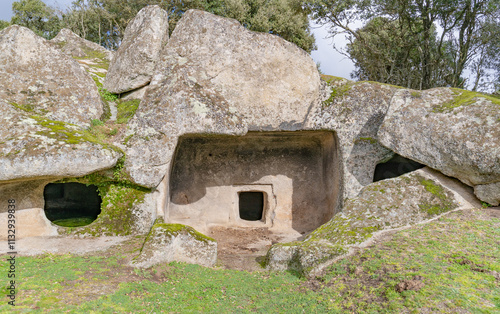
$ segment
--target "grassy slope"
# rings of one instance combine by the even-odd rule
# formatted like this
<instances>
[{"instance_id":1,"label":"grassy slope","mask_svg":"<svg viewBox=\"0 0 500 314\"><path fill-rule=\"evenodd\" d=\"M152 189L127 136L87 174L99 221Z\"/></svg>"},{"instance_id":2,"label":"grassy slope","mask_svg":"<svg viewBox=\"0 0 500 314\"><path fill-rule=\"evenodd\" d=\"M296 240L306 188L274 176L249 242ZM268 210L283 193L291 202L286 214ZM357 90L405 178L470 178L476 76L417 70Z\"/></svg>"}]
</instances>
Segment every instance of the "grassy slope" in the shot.
<instances>
[{"instance_id":1,"label":"grassy slope","mask_svg":"<svg viewBox=\"0 0 500 314\"><path fill-rule=\"evenodd\" d=\"M123 312L146 313L166 311L171 312L285 312L289 313L314 312L419 312L425 309L435 312L455 312L464 309L468 312L500 313L500 277L495 280L495 272L500 272L500 219L486 215L480 210L453 213L429 224L416 226L393 234L371 247L342 260L328 269L323 276L308 279L298 278L290 273L251 273L229 270L204 268L199 266L176 263L158 266L148 270L134 270L123 263L131 251L122 248L112 252L95 254L91 256L47 255L35 257L19 257L17 264L19 272L18 311L68 312ZM420 276L424 285L421 290L396 292L397 283ZM0 260L0 269L7 270L6 257ZM0 311L5 312L9 310L6 301L0 304Z\"/></svg>"}]
</instances>

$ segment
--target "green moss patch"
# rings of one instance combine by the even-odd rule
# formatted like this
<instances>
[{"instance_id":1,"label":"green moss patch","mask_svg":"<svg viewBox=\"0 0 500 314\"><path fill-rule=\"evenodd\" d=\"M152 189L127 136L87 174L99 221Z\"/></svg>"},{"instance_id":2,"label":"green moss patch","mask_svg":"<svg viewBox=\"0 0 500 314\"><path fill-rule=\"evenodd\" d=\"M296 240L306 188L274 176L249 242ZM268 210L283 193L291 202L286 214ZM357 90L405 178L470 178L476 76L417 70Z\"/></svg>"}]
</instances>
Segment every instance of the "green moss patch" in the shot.
<instances>
[{"instance_id":1,"label":"green moss patch","mask_svg":"<svg viewBox=\"0 0 500 314\"><path fill-rule=\"evenodd\" d=\"M46 129L46 131L38 131L37 134L41 135L64 142L68 144L78 144L86 142L101 144L96 137L86 130L81 130L78 126L68 123L47 119L43 117L37 116L30 116L30 118L36 120L38 124Z\"/></svg>"},{"instance_id":2,"label":"green moss patch","mask_svg":"<svg viewBox=\"0 0 500 314\"><path fill-rule=\"evenodd\" d=\"M400 177L381 181L366 186L357 197L346 201L342 212L335 215L331 220L312 232L304 241L287 244L277 244L270 250L267 258L269 263L274 262L269 260L273 258L270 254L277 250L279 256L286 255L289 259L289 267L300 272L308 272L314 266L338 256L347 253L350 246L362 243L369 239L379 230L396 228L420 222L453 209L459 206L453 200L452 194L434 181L414 173L410 173ZM285 251L280 253L280 247Z\"/></svg>"},{"instance_id":3,"label":"green moss patch","mask_svg":"<svg viewBox=\"0 0 500 314\"><path fill-rule=\"evenodd\" d=\"M65 230L69 233L96 236L106 235L110 236L119 235L129 235L134 233L135 218L132 212L133 207L143 202L145 195L151 192L152 190L128 183L112 181L107 177L99 174L94 174L80 178L66 179L59 181L59 183L66 182L76 182L96 185L102 200L101 207L101 212L96 220L86 227L72 228ZM69 227L79 227L77 226L66 226Z\"/></svg>"},{"instance_id":4,"label":"green moss patch","mask_svg":"<svg viewBox=\"0 0 500 314\"><path fill-rule=\"evenodd\" d=\"M101 97L104 101L115 101L118 99L118 95L111 93L105 89L101 87L99 89L99 93Z\"/></svg>"},{"instance_id":5,"label":"green moss patch","mask_svg":"<svg viewBox=\"0 0 500 314\"><path fill-rule=\"evenodd\" d=\"M347 83L340 85L336 86L329 83L331 86L331 92L330 96L327 100L323 101L323 106L325 107L329 106L333 103L335 99L341 98L349 92L351 88L354 84L351 82L352 83Z\"/></svg>"},{"instance_id":6,"label":"green moss patch","mask_svg":"<svg viewBox=\"0 0 500 314\"><path fill-rule=\"evenodd\" d=\"M117 106L117 118L116 123L121 124L126 124L135 114L136 110L137 110L140 103L140 99L132 99L134 100L125 101L119 100L116 102Z\"/></svg>"},{"instance_id":7,"label":"green moss patch","mask_svg":"<svg viewBox=\"0 0 500 314\"><path fill-rule=\"evenodd\" d=\"M333 83L333 82L346 80L345 78L334 76L322 74L320 76L321 80L322 80L328 83Z\"/></svg>"},{"instance_id":8,"label":"green moss patch","mask_svg":"<svg viewBox=\"0 0 500 314\"><path fill-rule=\"evenodd\" d=\"M47 119L39 116L29 116L33 119L41 126L46 129L35 133L67 144L73 145L85 143L90 143L99 145L106 149L113 150L123 155L124 154L122 150L108 142L109 134L102 132L103 125L98 125L94 122L88 130L82 130L79 126L69 123Z\"/></svg>"},{"instance_id":9,"label":"green moss patch","mask_svg":"<svg viewBox=\"0 0 500 314\"><path fill-rule=\"evenodd\" d=\"M110 184L112 185L98 188L102 198L102 211L95 223L90 230L82 230L82 233L95 233L109 235L128 235L133 232L134 218L131 210L133 206L143 202L146 193L151 192L149 190L141 188L115 184Z\"/></svg>"},{"instance_id":10,"label":"green moss patch","mask_svg":"<svg viewBox=\"0 0 500 314\"><path fill-rule=\"evenodd\" d=\"M73 56L74 59L79 60L90 60L94 62L96 63L90 66L100 68L107 70L108 70L109 66L109 61L108 61L106 53L96 50L94 50L85 46L80 47L86 55L83 57L79 57Z\"/></svg>"},{"instance_id":11,"label":"green moss patch","mask_svg":"<svg viewBox=\"0 0 500 314\"><path fill-rule=\"evenodd\" d=\"M211 242L215 242L215 239L207 236L197 231L193 228L189 226L181 224L175 224L165 223L162 218L158 218L155 222L149 234L145 241L146 243L150 239L153 234L157 235L159 234L163 234L168 237L172 236L174 237L180 234L185 233L189 234L195 239L199 241L205 242L209 241Z\"/></svg>"},{"instance_id":12,"label":"green moss patch","mask_svg":"<svg viewBox=\"0 0 500 314\"><path fill-rule=\"evenodd\" d=\"M427 202L419 205L420 209L425 212L432 216L444 213L452 209L453 205L450 200L451 195L447 195L445 191L442 186L438 185L432 180L426 179L417 175L417 178L421 184L425 187L426 191L431 193L438 199L432 203Z\"/></svg>"},{"instance_id":13,"label":"green moss patch","mask_svg":"<svg viewBox=\"0 0 500 314\"><path fill-rule=\"evenodd\" d=\"M100 82L99 77L98 77L94 75L92 75L96 73L91 73L91 76L94 81L96 85L99 89L103 87L103 84Z\"/></svg>"},{"instance_id":14,"label":"green moss patch","mask_svg":"<svg viewBox=\"0 0 500 314\"><path fill-rule=\"evenodd\" d=\"M360 137L353 142L356 144L363 143L363 142L372 144L373 145L378 143L379 142L375 139L370 137Z\"/></svg>"},{"instance_id":15,"label":"green moss patch","mask_svg":"<svg viewBox=\"0 0 500 314\"><path fill-rule=\"evenodd\" d=\"M35 106L31 104L18 104L14 102L10 102L8 103L16 108L26 112L33 112L35 108Z\"/></svg>"},{"instance_id":16,"label":"green moss patch","mask_svg":"<svg viewBox=\"0 0 500 314\"><path fill-rule=\"evenodd\" d=\"M52 221L52 223L59 226L66 227L79 227L88 225L92 223L95 219L91 217L79 217L75 218L61 219Z\"/></svg>"},{"instance_id":17,"label":"green moss patch","mask_svg":"<svg viewBox=\"0 0 500 314\"><path fill-rule=\"evenodd\" d=\"M500 106L500 99L492 96L476 92L464 90L456 88L452 88L454 95L453 100L438 105L433 108L433 112L441 113L445 112L449 112L458 107L467 106L476 102L478 98L482 98L486 99L490 101L494 104Z\"/></svg>"}]
</instances>

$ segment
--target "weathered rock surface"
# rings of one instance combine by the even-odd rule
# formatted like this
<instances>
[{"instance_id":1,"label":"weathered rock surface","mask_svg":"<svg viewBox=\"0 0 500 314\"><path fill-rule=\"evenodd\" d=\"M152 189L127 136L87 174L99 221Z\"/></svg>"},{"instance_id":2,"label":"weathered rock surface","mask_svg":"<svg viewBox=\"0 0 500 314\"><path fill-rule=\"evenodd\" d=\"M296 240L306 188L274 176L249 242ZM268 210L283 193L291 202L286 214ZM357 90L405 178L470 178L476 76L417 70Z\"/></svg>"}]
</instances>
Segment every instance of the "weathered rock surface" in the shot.
<instances>
[{"instance_id":1,"label":"weathered rock surface","mask_svg":"<svg viewBox=\"0 0 500 314\"><path fill-rule=\"evenodd\" d=\"M374 171L377 164L392 157L393 152L379 144L377 134L394 95L399 88L393 86L370 82L354 82L338 78L325 76L328 83L324 87L326 94L323 102L311 109L306 124L306 129L327 129L336 131L339 141L340 156L342 156L342 162L344 178L343 183L343 199L355 197L363 187L373 182Z\"/></svg>"},{"instance_id":2,"label":"weathered rock surface","mask_svg":"<svg viewBox=\"0 0 500 314\"><path fill-rule=\"evenodd\" d=\"M111 61L113 57L113 52L106 49L98 44L84 39L68 29L64 28L59 32L57 36L50 40L50 42L55 43L57 47L61 49L64 53L72 57L79 59L87 59L96 58Z\"/></svg>"},{"instance_id":3,"label":"weathered rock surface","mask_svg":"<svg viewBox=\"0 0 500 314\"><path fill-rule=\"evenodd\" d=\"M16 208L18 209L43 208L44 206L43 190L45 185L51 181L49 180L35 180L31 181L25 182L3 183L0 183L0 201L4 204L8 204L8 199L14 199L16 203ZM7 211L7 207L5 206L0 208L0 213Z\"/></svg>"},{"instance_id":4,"label":"weathered rock surface","mask_svg":"<svg viewBox=\"0 0 500 314\"><path fill-rule=\"evenodd\" d=\"M125 236L137 234L144 234L148 233L155 221L157 216L157 192L151 191L141 188L115 182L100 182L101 186L105 186L99 192L102 199L101 212L95 221L88 225L75 228L70 233L81 236L104 236ZM85 178L80 178L75 181L86 184L93 183ZM67 228L61 227L60 231L63 232Z\"/></svg>"},{"instance_id":5,"label":"weathered rock surface","mask_svg":"<svg viewBox=\"0 0 500 314\"><path fill-rule=\"evenodd\" d=\"M14 200L15 212L15 240L27 237L36 236L53 236L58 234L57 229L46 217L43 210L44 204L43 192L44 186L50 181L44 180L37 181L19 182L7 184L0 184L0 202L3 204L10 204L8 200ZM7 205L0 207L0 240L7 240L8 236L8 225L9 215Z\"/></svg>"},{"instance_id":6,"label":"weathered rock surface","mask_svg":"<svg viewBox=\"0 0 500 314\"><path fill-rule=\"evenodd\" d=\"M80 126L87 127L92 119L99 119L103 112L102 103L96 85L90 77L80 66L77 62L54 47L47 41L25 27L14 25L0 31L0 100L29 114L39 116L48 119L69 122ZM3 115L4 120L8 117ZM2 139L7 137L1 136Z\"/></svg>"},{"instance_id":7,"label":"weathered rock surface","mask_svg":"<svg viewBox=\"0 0 500 314\"><path fill-rule=\"evenodd\" d=\"M177 224L166 224L159 220L152 228L145 242L140 254L131 264L136 267L147 268L160 263L168 263L174 261L186 262L210 267L215 265L217 258L217 243L214 239L207 237L188 226Z\"/></svg>"},{"instance_id":8,"label":"weathered rock surface","mask_svg":"<svg viewBox=\"0 0 500 314\"><path fill-rule=\"evenodd\" d=\"M249 130L296 130L302 127L309 109L319 97L320 79L314 62L307 53L296 46L274 35L248 31L236 21L196 10L188 10L178 23L158 63L147 93L130 125L129 134L133 135L127 145L127 169L136 183L151 187L156 186L165 174L173 154L178 136L189 133L209 133L243 135Z\"/></svg>"},{"instance_id":9,"label":"weathered rock surface","mask_svg":"<svg viewBox=\"0 0 500 314\"><path fill-rule=\"evenodd\" d=\"M384 180L371 184L363 188L358 196L346 202L342 212L335 215L330 221L314 231L302 242L296 242L274 245L269 251L267 257L267 268L277 270L294 269L307 274L313 267L321 263L348 253L350 246L358 245L372 237L376 231L401 227L418 223L467 204L465 200L451 191L448 186L459 183L445 177L437 172L424 168L396 178Z\"/></svg>"},{"instance_id":10,"label":"weathered rock surface","mask_svg":"<svg viewBox=\"0 0 500 314\"><path fill-rule=\"evenodd\" d=\"M43 208L32 208L23 210L16 211L15 218L16 216L15 235L16 239L38 236L58 236L57 227L50 222L45 216ZM0 213L0 221L2 234L0 236L0 240L8 240L8 229L7 229L9 218L7 213Z\"/></svg>"},{"instance_id":11,"label":"weathered rock surface","mask_svg":"<svg viewBox=\"0 0 500 314\"><path fill-rule=\"evenodd\" d=\"M2 123L0 123L0 181L23 180L31 180L42 178L78 177L97 171L113 167L122 154L101 144L85 129L92 119L98 119L103 113L102 103L94 82L75 60L59 51L50 43L26 28L14 25L0 32L0 110L2 114Z\"/></svg>"},{"instance_id":12,"label":"weathered rock surface","mask_svg":"<svg viewBox=\"0 0 500 314\"><path fill-rule=\"evenodd\" d=\"M474 186L474 192L477 197L481 200L485 202L494 206L496 206L500 205L500 181L495 183L482 185L478 185Z\"/></svg>"},{"instance_id":13,"label":"weathered rock surface","mask_svg":"<svg viewBox=\"0 0 500 314\"><path fill-rule=\"evenodd\" d=\"M109 64L113 57L113 52L106 49L95 43L82 38L68 29L62 29L57 36L49 41L54 44L53 46L78 61L92 77L98 86L101 86L107 73L107 71Z\"/></svg>"},{"instance_id":14,"label":"weathered rock surface","mask_svg":"<svg viewBox=\"0 0 500 314\"><path fill-rule=\"evenodd\" d=\"M477 196L484 200L498 200L499 194L489 194L499 189L490 185L500 183L500 100L476 93L456 89L440 88L421 92L399 91L392 100L390 108L378 133L379 139L382 144L399 154L438 170L447 175L454 177L471 186L488 185L493 188L480 187L476 188Z\"/></svg>"},{"instance_id":15,"label":"weathered rock surface","mask_svg":"<svg viewBox=\"0 0 500 314\"><path fill-rule=\"evenodd\" d=\"M97 171L113 167L121 156L121 152L112 149L101 144L87 131L74 124L50 120L44 117L30 114L18 109L0 99L0 112L2 112L2 123L0 123L0 181L21 180L31 180L48 177L57 178L82 176Z\"/></svg>"},{"instance_id":16,"label":"weathered rock surface","mask_svg":"<svg viewBox=\"0 0 500 314\"><path fill-rule=\"evenodd\" d=\"M119 94L139 88L148 84L152 77L155 64L159 58L162 49L168 41L168 13L155 4L141 9L134 19L128 24L124 34L123 40L110 65L109 70L104 83L104 87L111 93Z\"/></svg>"}]
</instances>

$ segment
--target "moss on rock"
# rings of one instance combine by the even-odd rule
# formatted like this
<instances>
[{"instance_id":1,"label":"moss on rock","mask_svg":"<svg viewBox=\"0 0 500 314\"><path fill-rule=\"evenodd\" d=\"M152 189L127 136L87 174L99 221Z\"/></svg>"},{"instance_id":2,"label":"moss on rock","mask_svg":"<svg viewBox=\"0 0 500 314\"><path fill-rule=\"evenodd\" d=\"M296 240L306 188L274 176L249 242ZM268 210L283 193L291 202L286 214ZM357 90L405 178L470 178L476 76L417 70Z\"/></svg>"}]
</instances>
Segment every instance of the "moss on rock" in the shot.
<instances>
[{"instance_id":1,"label":"moss on rock","mask_svg":"<svg viewBox=\"0 0 500 314\"><path fill-rule=\"evenodd\" d=\"M117 101L117 118L116 122L119 124L125 124L134 116L136 111L139 107L140 101L139 99L135 99L127 101L123 101L121 100Z\"/></svg>"},{"instance_id":2,"label":"moss on rock","mask_svg":"<svg viewBox=\"0 0 500 314\"><path fill-rule=\"evenodd\" d=\"M158 218L154 224L145 240L140 253L131 264L137 267L149 267L158 263L167 263L173 261L182 261L190 263L194 263L206 266L211 266L215 265L217 254L217 241L200 233L191 227L179 224L170 224L164 223L163 219Z\"/></svg>"},{"instance_id":3,"label":"moss on rock","mask_svg":"<svg viewBox=\"0 0 500 314\"><path fill-rule=\"evenodd\" d=\"M452 88L454 95L453 99L447 102L442 103L433 107L433 112L449 112L456 108L470 105L474 103L481 98L491 101L492 103L500 106L500 99L496 98L496 97L480 93L456 88Z\"/></svg>"},{"instance_id":4,"label":"moss on rock","mask_svg":"<svg viewBox=\"0 0 500 314\"><path fill-rule=\"evenodd\" d=\"M99 174L94 174L79 178L74 178L58 181L58 183L73 182L83 183L87 185L96 185L102 200L101 207L101 212L95 221L86 226L77 228L61 229L60 231L68 233L84 235L99 236L105 235L110 236L120 235L123 236L138 233L137 220L133 212L133 208L143 202L146 196L151 190L129 183L112 181L106 176Z\"/></svg>"},{"instance_id":5,"label":"moss on rock","mask_svg":"<svg viewBox=\"0 0 500 314\"><path fill-rule=\"evenodd\" d=\"M290 269L304 273L309 272L314 266L336 257L346 254L351 246L359 244L371 238L376 231L401 227L420 222L456 208L458 204L454 199L453 194L434 180L424 177L424 170L418 170L399 177L380 181L371 184L362 189L357 197L347 200L342 212L338 213L329 221L311 233L304 241L274 245L269 251L267 257L267 264L268 268L281 270Z\"/></svg>"},{"instance_id":6,"label":"moss on rock","mask_svg":"<svg viewBox=\"0 0 500 314\"><path fill-rule=\"evenodd\" d=\"M203 234L197 231L193 228L189 226L181 224L177 224L165 223L160 216L155 222L148 236L149 238L153 234L162 233L166 236L176 236L182 233L186 233L190 235L198 241L206 242L210 241L214 241L216 240ZM148 241L148 238L145 240Z\"/></svg>"}]
</instances>

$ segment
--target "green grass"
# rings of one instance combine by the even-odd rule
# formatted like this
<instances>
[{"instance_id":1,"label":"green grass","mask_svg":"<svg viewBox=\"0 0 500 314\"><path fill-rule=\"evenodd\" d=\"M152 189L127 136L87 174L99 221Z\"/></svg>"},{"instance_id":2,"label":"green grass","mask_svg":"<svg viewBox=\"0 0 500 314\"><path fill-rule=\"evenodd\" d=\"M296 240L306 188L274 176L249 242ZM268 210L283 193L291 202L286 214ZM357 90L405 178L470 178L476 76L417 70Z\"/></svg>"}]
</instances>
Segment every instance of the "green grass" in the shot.
<instances>
[{"instance_id":1,"label":"green grass","mask_svg":"<svg viewBox=\"0 0 500 314\"><path fill-rule=\"evenodd\" d=\"M54 220L53 223L60 226L67 227L77 227L89 225L91 223L95 220L95 218L89 217L79 217L75 218L70 218Z\"/></svg>"},{"instance_id":2,"label":"green grass","mask_svg":"<svg viewBox=\"0 0 500 314\"><path fill-rule=\"evenodd\" d=\"M99 93L102 99L106 101L115 101L118 99L118 95L111 93L102 87L98 87Z\"/></svg>"},{"instance_id":3,"label":"green grass","mask_svg":"<svg viewBox=\"0 0 500 314\"><path fill-rule=\"evenodd\" d=\"M16 311L90 313L151 313L170 312L247 313L251 312L266 313L417 313L421 312L444 313L457 312L500 313L500 280L495 278L493 272L500 272L500 219L483 215L480 210L449 214L434 222L398 232L384 241L330 266L325 273L313 278L300 278L291 273L248 272L208 268L180 263L170 263L143 270L134 270L123 263L127 250L118 249L109 256L100 252L92 256L64 255L45 255L33 257L18 257L17 264L19 285ZM399 282L420 276L424 286L418 291L409 290L397 292L395 288ZM0 306L0 311L5 312L11 309L4 301ZM7 269L6 257L0 260L0 269Z\"/></svg>"}]
</instances>

